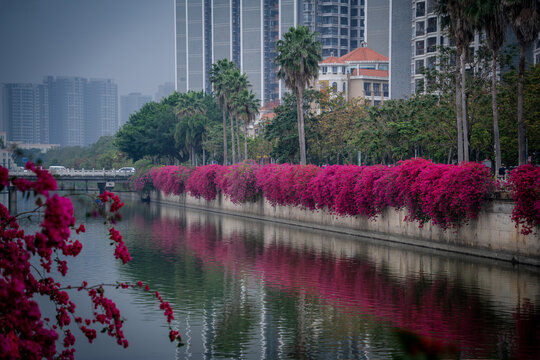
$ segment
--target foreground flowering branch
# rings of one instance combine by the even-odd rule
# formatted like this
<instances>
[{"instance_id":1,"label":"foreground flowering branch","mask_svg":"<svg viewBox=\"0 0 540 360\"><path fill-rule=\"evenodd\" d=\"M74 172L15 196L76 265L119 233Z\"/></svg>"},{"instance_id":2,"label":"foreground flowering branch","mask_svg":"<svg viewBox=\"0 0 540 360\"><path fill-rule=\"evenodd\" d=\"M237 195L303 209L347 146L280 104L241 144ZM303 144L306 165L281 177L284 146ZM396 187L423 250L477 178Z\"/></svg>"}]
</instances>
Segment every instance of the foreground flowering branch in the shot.
<instances>
[{"instance_id":1,"label":"foreground flowering branch","mask_svg":"<svg viewBox=\"0 0 540 360\"><path fill-rule=\"evenodd\" d=\"M36 167L31 163L27 163L26 168L35 173L37 180L31 181L21 178L10 179L8 170L0 166L0 190L11 185L24 194L35 195L36 210L44 210L40 229L32 234L26 233L18 223L19 215L10 215L6 207L0 203L0 359L41 359L45 358L74 359L74 346L76 339L69 326L74 323L91 343L96 338L99 330L114 338L120 346L127 347L129 343L122 330L123 322L120 311L114 302L105 296L106 283L90 286L85 282L78 286L66 285L52 276L53 265L62 278L68 273L68 258L77 256L83 247L80 241L72 238L72 230L78 235L86 230L83 224L77 226L70 199L51 192L57 190L56 180L49 172ZM103 216L109 229L109 237L115 247L114 256L124 264L132 259L119 231L113 225L120 217L118 211L124 205L115 194L106 192L98 197L99 208L94 212ZM92 317L86 318L77 315L76 306L70 299L69 291L86 291L93 304ZM153 294L159 302L168 323L170 340L182 345L179 333L170 326L174 318L171 306L156 290ZM54 304L56 312L55 319L43 317L39 306L35 300L35 296L43 296ZM118 288L141 288L150 292L149 286L139 282L135 284L121 283L113 285ZM64 347L60 352L56 347L59 343Z\"/></svg>"}]
</instances>

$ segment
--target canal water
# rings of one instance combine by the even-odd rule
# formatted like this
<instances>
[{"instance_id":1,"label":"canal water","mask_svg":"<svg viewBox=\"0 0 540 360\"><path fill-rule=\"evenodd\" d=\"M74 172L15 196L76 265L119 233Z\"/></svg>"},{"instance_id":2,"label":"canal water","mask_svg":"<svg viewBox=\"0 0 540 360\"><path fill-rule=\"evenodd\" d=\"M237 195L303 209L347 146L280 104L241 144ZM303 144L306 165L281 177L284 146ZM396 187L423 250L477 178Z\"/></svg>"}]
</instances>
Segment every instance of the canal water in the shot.
<instances>
[{"instance_id":1,"label":"canal water","mask_svg":"<svg viewBox=\"0 0 540 360\"><path fill-rule=\"evenodd\" d=\"M175 314L174 327L181 332L185 346L178 348L167 339L168 329L158 303L144 291L106 289L106 293L117 302L126 319L124 327L130 346L125 350L103 335L91 346L78 331L77 359L388 359L402 354L402 347L396 336L396 329L407 329L434 341L459 348L460 358L540 359L540 270L506 263L431 251L284 225L163 205L128 202L122 211L123 219L118 225L133 258L131 263L124 265L114 259L103 222L93 219L87 219L87 233L80 237L84 245L83 252L72 264L67 282L77 285L84 279L93 283L135 282L142 279L172 304ZM89 302L75 291L73 295L82 313L91 311ZM78 209L78 217L84 216L84 210Z\"/></svg>"}]
</instances>

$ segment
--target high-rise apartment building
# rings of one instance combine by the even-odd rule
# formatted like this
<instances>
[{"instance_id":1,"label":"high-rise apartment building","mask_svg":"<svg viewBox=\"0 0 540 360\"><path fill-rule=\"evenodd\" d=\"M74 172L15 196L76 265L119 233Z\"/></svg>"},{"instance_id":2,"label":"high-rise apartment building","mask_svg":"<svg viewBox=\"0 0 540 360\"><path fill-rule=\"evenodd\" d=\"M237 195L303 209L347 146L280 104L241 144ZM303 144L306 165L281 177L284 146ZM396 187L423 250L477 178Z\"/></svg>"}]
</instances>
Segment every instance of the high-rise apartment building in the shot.
<instances>
[{"instance_id":1,"label":"high-rise apartment building","mask_svg":"<svg viewBox=\"0 0 540 360\"><path fill-rule=\"evenodd\" d=\"M5 96L4 102L7 124L7 140L10 141L31 144L49 143L49 96L47 87L43 85L22 83L11 83L4 86Z\"/></svg>"},{"instance_id":2,"label":"high-rise apartment building","mask_svg":"<svg viewBox=\"0 0 540 360\"><path fill-rule=\"evenodd\" d=\"M122 95L120 99L121 107L121 114L120 127L124 124L129 120L129 116L135 113L145 104L152 101L152 97L147 95L143 95L137 92L126 95Z\"/></svg>"},{"instance_id":3,"label":"high-rise apartment building","mask_svg":"<svg viewBox=\"0 0 540 360\"><path fill-rule=\"evenodd\" d=\"M191 90L211 92L209 73L212 64L223 58L227 58L235 62L248 77L255 93L265 103L278 99L285 89L276 77L276 68L274 63L276 43L289 28L299 25L305 25L318 32L318 38L322 44L322 56L342 56L360 46L364 37L365 25L364 0L176 0L175 5L176 33L176 90L180 92Z\"/></svg>"},{"instance_id":4,"label":"high-rise apartment building","mask_svg":"<svg viewBox=\"0 0 540 360\"><path fill-rule=\"evenodd\" d=\"M85 101L85 92L88 80L86 78L61 76L55 77L49 76L45 78L44 83L48 88L50 99L50 142L65 146L83 146L85 143L85 135L84 137L86 112Z\"/></svg>"},{"instance_id":5,"label":"high-rise apartment building","mask_svg":"<svg viewBox=\"0 0 540 360\"><path fill-rule=\"evenodd\" d=\"M411 35L410 30L411 22L410 1L403 0L399 1L393 0L366 0L366 29L365 38L366 46L380 53L389 58L389 93L391 98L402 98L410 96L411 71L410 64L412 52L411 47Z\"/></svg>"},{"instance_id":6,"label":"high-rise apartment building","mask_svg":"<svg viewBox=\"0 0 540 360\"><path fill-rule=\"evenodd\" d=\"M118 119L118 94L117 85L112 79L90 79L87 84L86 93L86 98L85 141L85 145L94 144L100 137L114 135L119 128Z\"/></svg>"},{"instance_id":7,"label":"high-rise apartment building","mask_svg":"<svg viewBox=\"0 0 540 360\"><path fill-rule=\"evenodd\" d=\"M3 132L7 134L8 125L7 124L8 120L7 119L7 96L4 84L0 84L0 132Z\"/></svg>"},{"instance_id":8,"label":"high-rise apartment building","mask_svg":"<svg viewBox=\"0 0 540 360\"><path fill-rule=\"evenodd\" d=\"M118 128L118 96L116 83L110 79L89 79L78 77L57 76L59 77L48 76L43 80L49 94L50 143L66 146L85 146L93 143L98 140L101 136L114 134Z\"/></svg>"}]
</instances>

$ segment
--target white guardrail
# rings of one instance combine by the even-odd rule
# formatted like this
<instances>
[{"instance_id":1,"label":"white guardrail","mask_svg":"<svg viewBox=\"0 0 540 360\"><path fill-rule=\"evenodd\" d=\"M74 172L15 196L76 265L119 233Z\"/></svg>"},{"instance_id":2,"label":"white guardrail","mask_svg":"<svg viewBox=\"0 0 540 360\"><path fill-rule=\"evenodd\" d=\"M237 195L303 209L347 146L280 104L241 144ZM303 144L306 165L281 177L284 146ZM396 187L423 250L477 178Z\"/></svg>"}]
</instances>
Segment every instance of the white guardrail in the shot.
<instances>
[{"instance_id":1,"label":"white guardrail","mask_svg":"<svg viewBox=\"0 0 540 360\"><path fill-rule=\"evenodd\" d=\"M50 171L52 175L63 177L115 177L126 178L131 176L135 173L128 171L123 171L112 169L109 170L105 169L64 169L57 169ZM31 176L35 175L33 172L28 170L19 168L10 170L10 175L17 176Z\"/></svg>"}]
</instances>

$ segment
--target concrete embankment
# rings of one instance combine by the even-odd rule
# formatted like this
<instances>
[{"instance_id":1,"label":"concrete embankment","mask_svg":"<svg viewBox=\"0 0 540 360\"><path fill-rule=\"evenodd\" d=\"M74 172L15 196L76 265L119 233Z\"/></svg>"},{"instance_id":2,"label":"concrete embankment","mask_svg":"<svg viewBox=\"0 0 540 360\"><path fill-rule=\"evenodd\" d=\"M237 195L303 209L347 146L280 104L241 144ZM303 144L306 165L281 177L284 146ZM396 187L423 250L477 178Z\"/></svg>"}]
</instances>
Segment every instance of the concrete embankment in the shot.
<instances>
[{"instance_id":1,"label":"concrete embankment","mask_svg":"<svg viewBox=\"0 0 540 360\"><path fill-rule=\"evenodd\" d=\"M151 192L151 202L164 203L228 214L347 234L396 243L400 243L434 249L531 265L540 266L540 231L538 227L529 235L522 235L511 219L511 215L514 204L512 200L502 199L488 200L478 218L459 228L444 231L428 222L419 228L418 223L405 221L406 210L386 209L374 222L362 217L345 217L333 215L323 211L310 211L291 206L273 206L263 199L253 203L235 204L220 194L212 201L195 198L189 195L165 195L160 192Z\"/></svg>"}]
</instances>

